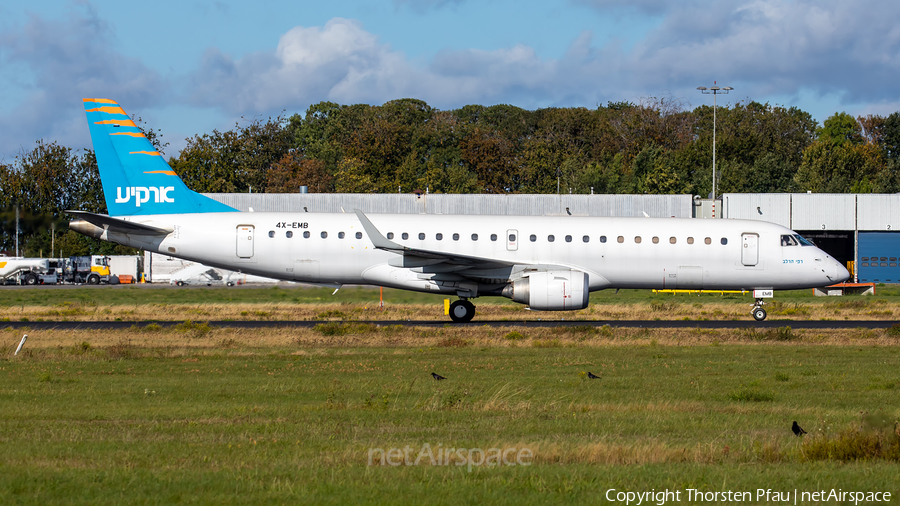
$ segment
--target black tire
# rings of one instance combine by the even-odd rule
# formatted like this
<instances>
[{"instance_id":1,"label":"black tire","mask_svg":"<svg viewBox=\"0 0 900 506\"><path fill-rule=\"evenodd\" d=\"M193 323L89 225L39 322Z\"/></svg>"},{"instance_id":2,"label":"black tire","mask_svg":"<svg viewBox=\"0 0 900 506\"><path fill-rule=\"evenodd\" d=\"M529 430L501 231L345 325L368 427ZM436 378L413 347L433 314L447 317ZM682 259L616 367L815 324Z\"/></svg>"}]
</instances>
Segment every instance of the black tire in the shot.
<instances>
[{"instance_id":1,"label":"black tire","mask_svg":"<svg viewBox=\"0 0 900 506\"><path fill-rule=\"evenodd\" d=\"M450 305L449 312L452 321L458 323L463 323L471 321L475 314L475 306L467 300L459 300L454 302Z\"/></svg>"},{"instance_id":2,"label":"black tire","mask_svg":"<svg viewBox=\"0 0 900 506\"><path fill-rule=\"evenodd\" d=\"M226 283L226 286L230 287L234 286L234 282L232 282L230 281Z\"/></svg>"},{"instance_id":3,"label":"black tire","mask_svg":"<svg viewBox=\"0 0 900 506\"><path fill-rule=\"evenodd\" d=\"M100 282L100 278L97 274L92 274L88 276L87 280L87 284L92 285L98 285Z\"/></svg>"},{"instance_id":4,"label":"black tire","mask_svg":"<svg viewBox=\"0 0 900 506\"><path fill-rule=\"evenodd\" d=\"M30 285L32 286L38 284L38 277L34 274L29 272L23 275L22 284L25 285Z\"/></svg>"},{"instance_id":5,"label":"black tire","mask_svg":"<svg viewBox=\"0 0 900 506\"><path fill-rule=\"evenodd\" d=\"M185 285L184 281L179 281L181 280L177 281L176 285L180 287Z\"/></svg>"},{"instance_id":6,"label":"black tire","mask_svg":"<svg viewBox=\"0 0 900 506\"><path fill-rule=\"evenodd\" d=\"M752 311L753 318L757 321L761 321L765 320L767 316L767 313L764 308L758 307Z\"/></svg>"}]
</instances>

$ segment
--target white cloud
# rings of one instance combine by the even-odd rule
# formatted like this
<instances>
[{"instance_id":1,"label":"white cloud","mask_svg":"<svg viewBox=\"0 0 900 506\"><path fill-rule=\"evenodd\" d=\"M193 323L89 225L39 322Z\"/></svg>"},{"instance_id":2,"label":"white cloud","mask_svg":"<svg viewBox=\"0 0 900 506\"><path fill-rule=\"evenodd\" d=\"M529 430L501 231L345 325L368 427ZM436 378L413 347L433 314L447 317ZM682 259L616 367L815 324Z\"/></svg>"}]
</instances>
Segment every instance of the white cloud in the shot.
<instances>
[{"instance_id":1,"label":"white cloud","mask_svg":"<svg viewBox=\"0 0 900 506\"><path fill-rule=\"evenodd\" d=\"M108 96L136 108L155 101L167 88L161 76L138 61L115 52L115 37L110 27L87 5L82 5L81 10L67 12L62 20L49 20L32 15L24 25L0 34L0 62L28 72L28 78L18 81L19 93L23 98L0 118L0 128L6 135L0 136L0 152L8 156L33 147L33 142L42 139L74 147L89 146L81 98Z\"/></svg>"}]
</instances>

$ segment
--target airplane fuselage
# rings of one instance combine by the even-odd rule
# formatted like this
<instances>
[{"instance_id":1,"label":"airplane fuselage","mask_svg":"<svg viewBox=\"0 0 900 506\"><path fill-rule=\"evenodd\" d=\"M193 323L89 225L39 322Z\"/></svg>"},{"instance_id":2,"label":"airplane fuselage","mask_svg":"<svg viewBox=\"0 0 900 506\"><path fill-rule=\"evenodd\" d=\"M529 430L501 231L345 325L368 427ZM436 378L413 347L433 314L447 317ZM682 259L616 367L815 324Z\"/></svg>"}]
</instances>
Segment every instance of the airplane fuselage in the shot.
<instances>
[{"instance_id":1,"label":"airplane fuselage","mask_svg":"<svg viewBox=\"0 0 900 506\"><path fill-rule=\"evenodd\" d=\"M782 236L796 233L779 225L759 221L703 219L413 215L367 215L380 232L395 243L415 249L462 255L520 266L557 266L587 273L590 292L607 288L683 289L794 289L824 286L846 279L846 269L816 246L782 245ZM220 213L139 216L130 221L174 230L164 238L108 233L103 239L241 272L285 280L334 284L368 284L434 293L459 294L461 285L477 284L472 295L498 295L516 269L493 268L465 271L465 277L454 274L465 269L442 267L439 262L404 263L402 254L376 249L355 214L267 213Z\"/></svg>"}]
</instances>

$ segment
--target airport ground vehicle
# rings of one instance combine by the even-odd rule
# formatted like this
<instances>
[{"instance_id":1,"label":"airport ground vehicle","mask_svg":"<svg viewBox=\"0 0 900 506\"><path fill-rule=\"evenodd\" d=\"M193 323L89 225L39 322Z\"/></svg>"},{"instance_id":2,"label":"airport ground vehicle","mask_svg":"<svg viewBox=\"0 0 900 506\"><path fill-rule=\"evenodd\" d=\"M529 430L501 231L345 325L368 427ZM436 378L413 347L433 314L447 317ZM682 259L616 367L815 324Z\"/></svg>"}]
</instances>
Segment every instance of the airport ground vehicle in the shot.
<instances>
[{"instance_id":1,"label":"airport ground vehicle","mask_svg":"<svg viewBox=\"0 0 900 506\"><path fill-rule=\"evenodd\" d=\"M110 279L110 273L108 260L107 256L97 255L89 256L73 256L65 259L65 265L62 271L62 281L75 284L87 284L96 285L101 283L109 283Z\"/></svg>"},{"instance_id":2,"label":"airport ground vehicle","mask_svg":"<svg viewBox=\"0 0 900 506\"><path fill-rule=\"evenodd\" d=\"M49 262L47 259L0 256L0 281L9 284L34 285L39 283L39 276L49 270Z\"/></svg>"}]
</instances>

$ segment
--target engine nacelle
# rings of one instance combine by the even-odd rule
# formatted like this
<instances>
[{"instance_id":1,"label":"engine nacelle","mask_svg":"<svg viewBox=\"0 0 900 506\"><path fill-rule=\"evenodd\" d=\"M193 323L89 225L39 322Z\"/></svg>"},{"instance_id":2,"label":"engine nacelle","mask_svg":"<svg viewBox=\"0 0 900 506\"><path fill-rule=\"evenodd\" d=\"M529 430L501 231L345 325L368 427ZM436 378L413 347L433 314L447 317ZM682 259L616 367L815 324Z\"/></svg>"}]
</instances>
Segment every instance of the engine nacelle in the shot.
<instances>
[{"instance_id":1,"label":"engine nacelle","mask_svg":"<svg viewBox=\"0 0 900 506\"><path fill-rule=\"evenodd\" d=\"M548 311L585 309L589 304L589 278L587 273L575 270L549 270L547 271L532 272L508 285L502 290L502 295L520 303L527 304L533 310L543 310Z\"/></svg>"}]
</instances>

